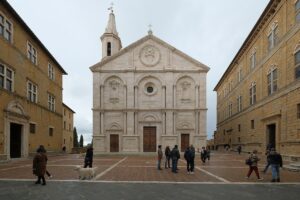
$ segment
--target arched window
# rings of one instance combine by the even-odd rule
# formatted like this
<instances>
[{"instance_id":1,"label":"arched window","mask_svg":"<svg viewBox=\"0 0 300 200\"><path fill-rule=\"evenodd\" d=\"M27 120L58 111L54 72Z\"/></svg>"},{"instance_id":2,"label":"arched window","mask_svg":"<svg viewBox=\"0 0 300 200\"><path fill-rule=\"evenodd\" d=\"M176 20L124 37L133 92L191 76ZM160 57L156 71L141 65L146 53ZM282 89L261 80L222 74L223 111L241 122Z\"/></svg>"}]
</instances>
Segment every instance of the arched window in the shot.
<instances>
[{"instance_id":1,"label":"arched window","mask_svg":"<svg viewBox=\"0 0 300 200\"><path fill-rule=\"evenodd\" d=\"M111 56L111 42L108 42L107 45L107 56Z\"/></svg>"}]
</instances>

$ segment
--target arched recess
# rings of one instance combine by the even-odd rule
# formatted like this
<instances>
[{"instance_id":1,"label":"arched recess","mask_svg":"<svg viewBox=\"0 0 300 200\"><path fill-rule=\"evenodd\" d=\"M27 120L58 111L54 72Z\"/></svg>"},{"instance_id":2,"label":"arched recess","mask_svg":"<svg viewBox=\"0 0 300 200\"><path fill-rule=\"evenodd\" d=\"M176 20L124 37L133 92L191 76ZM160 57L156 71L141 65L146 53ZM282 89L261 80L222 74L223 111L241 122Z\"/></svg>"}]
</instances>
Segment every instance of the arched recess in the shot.
<instances>
[{"instance_id":1,"label":"arched recess","mask_svg":"<svg viewBox=\"0 0 300 200\"><path fill-rule=\"evenodd\" d=\"M178 105L180 107L188 107L190 108L195 107L196 97L197 94L198 96L198 92L196 91L195 82L193 78L187 75L186 75L179 77L176 81L176 91L175 95L176 99L176 105Z\"/></svg>"},{"instance_id":2,"label":"arched recess","mask_svg":"<svg viewBox=\"0 0 300 200\"><path fill-rule=\"evenodd\" d=\"M119 76L114 75L106 78L104 82L104 94L102 94L102 95L104 99L105 108L112 108L112 107L116 108L120 108L125 106L126 99L126 95L127 89L123 81Z\"/></svg>"}]
</instances>

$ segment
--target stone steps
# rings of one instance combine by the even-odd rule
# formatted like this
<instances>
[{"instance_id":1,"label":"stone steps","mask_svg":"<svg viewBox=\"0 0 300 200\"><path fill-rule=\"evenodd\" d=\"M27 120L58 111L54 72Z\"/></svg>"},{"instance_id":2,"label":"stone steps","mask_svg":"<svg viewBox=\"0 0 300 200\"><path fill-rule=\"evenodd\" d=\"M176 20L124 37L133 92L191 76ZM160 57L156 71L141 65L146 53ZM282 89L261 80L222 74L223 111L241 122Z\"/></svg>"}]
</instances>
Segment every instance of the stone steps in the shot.
<instances>
[{"instance_id":1,"label":"stone steps","mask_svg":"<svg viewBox=\"0 0 300 200\"><path fill-rule=\"evenodd\" d=\"M284 165L283 168L289 170L289 171L300 172L300 162L294 162L296 163L291 163L288 165Z\"/></svg>"}]
</instances>

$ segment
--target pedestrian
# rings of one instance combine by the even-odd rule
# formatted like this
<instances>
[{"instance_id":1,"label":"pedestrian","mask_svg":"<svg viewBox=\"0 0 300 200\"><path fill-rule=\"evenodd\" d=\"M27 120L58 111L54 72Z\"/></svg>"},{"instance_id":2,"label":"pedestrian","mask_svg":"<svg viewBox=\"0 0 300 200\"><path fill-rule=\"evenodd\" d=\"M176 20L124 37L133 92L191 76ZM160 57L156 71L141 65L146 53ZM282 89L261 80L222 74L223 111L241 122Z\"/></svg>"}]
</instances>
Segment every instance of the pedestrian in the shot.
<instances>
[{"instance_id":1,"label":"pedestrian","mask_svg":"<svg viewBox=\"0 0 300 200\"><path fill-rule=\"evenodd\" d=\"M253 150L253 152L252 152L247 160L249 161L248 166L249 164L249 170L246 177L248 179L252 173L254 171L256 175L258 180L262 180L264 179L260 177L258 170L258 161L260 160L257 155L257 150Z\"/></svg>"},{"instance_id":2,"label":"pedestrian","mask_svg":"<svg viewBox=\"0 0 300 200\"><path fill-rule=\"evenodd\" d=\"M161 166L161 162L163 155L162 148L161 150L161 145L158 145L158 153L157 151L158 155L157 168L158 170L162 170Z\"/></svg>"},{"instance_id":3,"label":"pedestrian","mask_svg":"<svg viewBox=\"0 0 300 200\"><path fill-rule=\"evenodd\" d=\"M166 146L165 151L165 167L167 170L167 167L170 168L170 157L171 151L169 146Z\"/></svg>"},{"instance_id":4,"label":"pedestrian","mask_svg":"<svg viewBox=\"0 0 300 200\"><path fill-rule=\"evenodd\" d=\"M171 152L172 166L172 171L173 173L177 173L177 169L178 171L177 167L178 161L180 158L180 154L178 148L178 147L179 146L175 145Z\"/></svg>"},{"instance_id":5,"label":"pedestrian","mask_svg":"<svg viewBox=\"0 0 300 200\"><path fill-rule=\"evenodd\" d=\"M65 152L66 154L66 146L63 146L62 150L64 154Z\"/></svg>"},{"instance_id":6,"label":"pedestrian","mask_svg":"<svg viewBox=\"0 0 300 200\"><path fill-rule=\"evenodd\" d=\"M209 162L210 159L210 149L207 149L206 152L206 157Z\"/></svg>"},{"instance_id":7,"label":"pedestrian","mask_svg":"<svg viewBox=\"0 0 300 200\"><path fill-rule=\"evenodd\" d=\"M242 149L242 148L240 144L237 148L238 154L240 154Z\"/></svg>"},{"instance_id":8,"label":"pedestrian","mask_svg":"<svg viewBox=\"0 0 300 200\"><path fill-rule=\"evenodd\" d=\"M271 166L272 172L272 182L280 182L280 167L282 167L282 157L279 153L278 154L274 148L272 148L268 157L269 157L269 162Z\"/></svg>"},{"instance_id":9,"label":"pedestrian","mask_svg":"<svg viewBox=\"0 0 300 200\"><path fill-rule=\"evenodd\" d=\"M187 173L190 174L191 172L191 161L192 157L191 159L192 155L191 150L189 146L188 146L185 151L184 153L184 157L186 161L187 169Z\"/></svg>"},{"instance_id":10,"label":"pedestrian","mask_svg":"<svg viewBox=\"0 0 300 200\"><path fill-rule=\"evenodd\" d=\"M194 165L195 161L194 163L195 157L195 149L193 145L190 146L191 154L191 159L190 163L191 161L191 166L190 170L191 172L189 173L194 174Z\"/></svg>"},{"instance_id":11,"label":"pedestrian","mask_svg":"<svg viewBox=\"0 0 300 200\"><path fill-rule=\"evenodd\" d=\"M38 178L35 184L39 184L46 185L46 181L44 176L46 172L47 156L44 148L40 146L37 150L37 152L35 156L34 155L33 164L33 175L34 173L37 177Z\"/></svg>"},{"instance_id":12,"label":"pedestrian","mask_svg":"<svg viewBox=\"0 0 300 200\"><path fill-rule=\"evenodd\" d=\"M271 148L270 150L268 149L267 149L265 154L267 157L267 163L263 171L261 172L266 173L270 165L270 159L269 154L270 156L270 152Z\"/></svg>"},{"instance_id":13,"label":"pedestrian","mask_svg":"<svg viewBox=\"0 0 300 200\"><path fill-rule=\"evenodd\" d=\"M207 156L207 149L206 151L205 147L202 147L200 154L201 158L201 160L204 164L205 163Z\"/></svg>"},{"instance_id":14,"label":"pedestrian","mask_svg":"<svg viewBox=\"0 0 300 200\"><path fill-rule=\"evenodd\" d=\"M84 161L84 168L87 168L88 165L91 169L92 168L93 158L93 149L92 147L88 147L86 153Z\"/></svg>"}]
</instances>

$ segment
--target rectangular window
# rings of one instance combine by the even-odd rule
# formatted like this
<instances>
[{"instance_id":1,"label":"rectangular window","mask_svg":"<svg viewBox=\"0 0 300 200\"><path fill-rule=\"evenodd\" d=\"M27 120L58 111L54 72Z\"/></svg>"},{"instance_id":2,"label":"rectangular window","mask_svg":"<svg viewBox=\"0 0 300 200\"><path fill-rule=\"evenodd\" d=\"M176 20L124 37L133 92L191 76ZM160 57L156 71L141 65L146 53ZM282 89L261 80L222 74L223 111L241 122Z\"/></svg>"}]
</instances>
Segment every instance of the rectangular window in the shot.
<instances>
[{"instance_id":1,"label":"rectangular window","mask_svg":"<svg viewBox=\"0 0 300 200\"><path fill-rule=\"evenodd\" d=\"M28 100L32 102L37 103L37 85L33 84L32 82L28 81L27 86L27 96Z\"/></svg>"},{"instance_id":2,"label":"rectangular window","mask_svg":"<svg viewBox=\"0 0 300 200\"><path fill-rule=\"evenodd\" d=\"M0 35L6 39L7 41L12 42L12 36L13 28L12 23L5 18L3 14L2 16L0 13Z\"/></svg>"},{"instance_id":3,"label":"rectangular window","mask_svg":"<svg viewBox=\"0 0 300 200\"><path fill-rule=\"evenodd\" d=\"M55 75L53 66L49 63L48 64L48 76L51 80L55 80Z\"/></svg>"},{"instance_id":4,"label":"rectangular window","mask_svg":"<svg viewBox=\"0 0 300 200\"><path fill-rule=\"evenodd\" d=\"M241 130L241 126L242 125L238 124L238 132L242 131Z\"/></svg>"},{"instance_id":5,"label":"rectangular window","mask_svg":"<svg viewBox=\"0 0 300 200\"><path fill-rule=\"evenodd\" d=\"M36 132L36 124L32 123L29 124L30 132L30 133L35 134Z\"/></svg>"},{"instance_id":6,"label":"rectangular window","mask_svg":"<svg viewBox=\"0 0 300 200\"><path fill-rule=\"evenodd\" d=\"M250 105L252 105L256 103L256 84L254 83L252 83L251 87L249 91L250 91Z\"/></svg>"},{"instance_id":7,"label":"rectangular window","mask_svg":"<svg viewBox=\"0 0 300 200\"><path fill-rule=\"evenodd\" d=\"M300 22L300 0L298 0L295 4L296 18L296 22Z\"/></svg>"},{"instance_id":8,"label":"rectangular window","mask_svg":"<svg viewBox=\"0 0 300 200\"><path fill-rule=\"evenodd\" d=\"M241 112L242 110L242 96L238 96L237 101L237 112Z\"/></svg>"},{"instance_id":9,"label":"rectangular window","mask_svg":"<svg viewBox=\"0 0 300 200\"><path fill-rule=\"evenodd\" d=\"M55 110L55 98L52 94L48 93L48 109L54 112Z\"/></svg>"},{"instance_id":10,"label":"rectangular window","mask_svg":"<svg viewBox=\"0 0 300 200\"><path fill-rule=\"evenodd\" d=\"M255 52L251 55L250 60L250 69L253 69L256 65L256 52Z\"/></svg>"},{"instance_id":11,"label":"rectangular window","mask_svg":"<svg viewBox=\"0 0 300 200\"><path fill-rule=\"evenodd\" d=\"M300 119L300 104L297 104L297 118Z\"/></svg>"},{"instance_id":12,"label":"rectangular window","mask_svg":"<svg viewBox=\"0 0 300 200\"><path fill-rule=\"evenodd\" d=\"M27 42L27 56L30 61L36 65L37 63L37 53L36 49L31 43Z\"/></svg>"},{"instance_id":13,"label":"rectangular window","mask_svg":"<svg viewBox=\"0 0 300 200\"><path fill-rule=\"evenodd\" d=\"M277 91L277 77L278 77L277 73L277 69L272 69L270 73L269 73L267 77L268 85L268 95L270 95Z\"/></svg>"},{"instance_id":14,"label":"rectangular window","mask_svg":"<svg viewBox=\"0 0 300 200\"><path fill-rule=\"evenodd\" d=\"M254 120L251 120L251 129L254 129L255 127L255 125Z\"/></svg>"},{"instance_id":15,"label":"rectangular window","mask_svg":"<svg viewBox=\"0 0 300 200\"><path fill-rule=\"evenodd\" d=\"M295 78L298 79L300 78L300 49L298 52L297 51L294 57L295 57Z\"/></svg>"},{"instance_id":16,"label":"rectangular window","mask_svg":"<svg viewBox=\"0 0 300 200\"><path fill-rule=\"evenodd\" d=\"M230 102L228 106L228 109L229 117L232 116L232 103Z\"/></svg>"},{"instance_id":17,"label":"rectangular window","mask_svg":"<svg viewBox=\"0 0 300 200\"><path fill-rule=\"evenodd\" d=\"M242 70L243 69L239 68L238 73L238 82L241 82L242 78Z\"/></svg>"},{"instance_id":18,"label":"rectangular window","mask_svg":"<svg viewBox=\"0 0 300 200\"><path fill-rule=\"evenodd\" d=\"M53 136L54 128L50 127L49 130L49 136Z\"/></svg>"},{"instance_id":19,"label":"rectangular window","mask_svg":"<svg viewBox=\"0 0 300 200\"><path fill-rule=\"evenodd\" d=\"M0 88L2 88L12 92L13 90L14 71L4 65L0 63Z\"/></svg>"},{"instance_id":20,"label":"rectangular window","mask_svg":"<svg viewBox=\"0 0 300 200\"><path fill-rule=\"evenodd\" d=\"M66 130L66 121L64 121L64 130Z\"/></svg>"}]
</instances>

